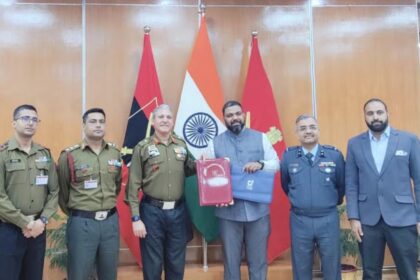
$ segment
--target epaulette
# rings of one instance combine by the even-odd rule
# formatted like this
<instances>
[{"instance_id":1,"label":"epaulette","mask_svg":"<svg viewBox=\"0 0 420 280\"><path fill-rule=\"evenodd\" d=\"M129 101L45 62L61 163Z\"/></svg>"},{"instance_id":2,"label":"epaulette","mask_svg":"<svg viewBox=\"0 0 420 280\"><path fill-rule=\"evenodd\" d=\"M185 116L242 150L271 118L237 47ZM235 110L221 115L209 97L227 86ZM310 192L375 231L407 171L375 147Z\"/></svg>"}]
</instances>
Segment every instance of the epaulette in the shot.
<instances>
[{"instance_id":1,"label":"epaulette","mask_svg":"<svg viewBox=\"0 0 420 280\"><path fill-rule=\"evenodd\" d=\"M300 146L290 146L292 147L288 147L286 150L286 152L292 151L296 150L300 148Z\"/></svg>"},{"instance_id":2,"label":"epaulette","mask_svg":"<svg viewBox=\"0 0 420 280\"><path fill-rule=\"evenodd\" d=\"M2 144L0 144L0 152L7 149L8 147L8 141Z\"/></svg>"},{"instance_id":3,"label":"epaulette","mask_svg":"<svg viewBox=\"0 0 420 280\"><path fill-rule=\"evenodd\" d=\"M118 148L116 144L111 142L107 142L107 144L108 146L118 150Z\"/></svg>"},{"instance_id":4,"label":"epaulette","mask_svg":"<svg viewBox=\"0 0 420 280\"><path fill-rule=\"evenodd\" d=\"M63 150L66 152L71 152L81 147L79 144L78 144L71 146Z\"/></svg>"},{"instance_id":5,"label":"epaulette","mask_svg":"<svg viewBox=\"0 0 420 280\"><path fill-rule=\"evenodd\" d=\"M136 146L140 146L140 147L144 146L149 143L150 143L151 139L151 137L146 137L148 138L145 138L139 142Z\"/></svg>"},{"instance_id":6,"label":"epaulette","mask_svg":"<svg viewBox=\"0 0 420 280\"><path fill-rule=\"evenodd\" d=\"M322 145L322 148L333 150L339 151L338 150L335 146L329 145Z\"/></svg>"}]
</instances>

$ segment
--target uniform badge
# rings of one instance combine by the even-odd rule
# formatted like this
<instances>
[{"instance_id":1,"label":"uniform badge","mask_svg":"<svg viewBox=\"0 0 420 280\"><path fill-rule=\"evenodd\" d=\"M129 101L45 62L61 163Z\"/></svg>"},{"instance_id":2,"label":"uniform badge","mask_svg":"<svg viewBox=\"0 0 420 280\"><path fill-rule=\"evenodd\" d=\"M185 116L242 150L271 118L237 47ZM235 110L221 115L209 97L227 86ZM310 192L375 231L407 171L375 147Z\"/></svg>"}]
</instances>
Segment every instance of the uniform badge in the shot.
<instances>
[{"instance_id":1,"label":"uniform badge","mask_svg":"<svg viewBox=\"0 0 420 280\"><path fill-rule=\"evenodd\" d=\"M40 157L36 159L35 158L35 162L49 162L49 158L48 158L45 156L41 157Z\"/></svg>"},{"instance_id":2,"label":"uniform badge","mask_svg":"<svg viewBox=\"0 0 420 280\"><path fill-rule=\"evenodd\" d=\"M152 145L148 146L148 152L149 156L154 157L159 156L160 154L159 150L158 149L155 145Z\"/></svg>"},{"instance_id":3,"label":"uniform badge","mask_svg":"<svg viewBox=\"0 0 420 280\"><path fill-rule=\"evenodd\" d=\"M186 149L183 147L176 147L175 146L174 151L176 154L176 158L179 160L185 160L187 153Z\"/></svg>"},{"instance_id":4,"label":"uniform badge","mask_svg":"<svg viewBox=\"0 0 420 280\"><path fill-rule=\"evenodd\" d=\"M110 166L121 167L122 165L121 161L120 161L116 159L110 159L112 160L108 160L108 165Z\"/></svg>"},{"instance_id":5,"label":"uniform badge","mask_svg":"<svg viewBox=\"0 0 420 280\"><path fill-rule=\"evenodd\" d=\"M331 161L329 162L321 162L319 163L319 167L336 167L336 166L335 162ZM326 168L326 170L328 173L327 169L331 170L330 168Z\"/></svg>"}]
</instances>

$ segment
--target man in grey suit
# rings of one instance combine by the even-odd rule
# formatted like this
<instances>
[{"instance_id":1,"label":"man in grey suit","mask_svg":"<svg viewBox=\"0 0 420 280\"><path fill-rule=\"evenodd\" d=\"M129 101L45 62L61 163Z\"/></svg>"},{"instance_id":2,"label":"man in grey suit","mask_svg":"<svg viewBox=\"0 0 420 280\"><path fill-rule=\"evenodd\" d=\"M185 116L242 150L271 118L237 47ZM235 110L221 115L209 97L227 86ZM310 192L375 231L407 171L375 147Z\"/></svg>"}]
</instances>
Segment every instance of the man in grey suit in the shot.
<instances>
[{"instance_id":1,"label":"man in grey suit","mask_svg":"<svg viewBox=\"0 0 420 280\"><path fill-rule=\"evenodd\" d=\"M399 278L406 280L416 280L417 242L417 235L420 228L420 209L415 202L415 197L420 198L420 144L418 138L412 134L388 127L388 112L386 104L380 99L375 98L367 101L364 106L365 121L369 130L349 140L348 145L345 181L346 185L347 211L353 233L359 242L359 248L363 262L363 279L381 279L385 245L388 245L396 265ZM411 178L414 182L412 187Z\"/></svg>"},{"instance_id":2,"label":"man in grey suit","mask_svg":"<svg viewBox=\"0 0 420 280\"><path fill-rule=\"evenodd\" d=\"M261 203L238 199L234 199L233 203L216 208L215 214L219 219L220 234L223 245L224 267L224 280L241 280L241 274L240 269L242 248L244 244L249 269L248 280L267 280L267 258L268 240L271 228L269 204ZM245 172L252 173L262 170L278 171L279 167L278 157L267 136L263 133L245 127L245 115L239 102L235 101L229 101L224 104L222 110L227 130L215 138L212 144L210 142L206 156L212 158L229 158L231 165L241 166Z\"/></svg>"}]
</instances>

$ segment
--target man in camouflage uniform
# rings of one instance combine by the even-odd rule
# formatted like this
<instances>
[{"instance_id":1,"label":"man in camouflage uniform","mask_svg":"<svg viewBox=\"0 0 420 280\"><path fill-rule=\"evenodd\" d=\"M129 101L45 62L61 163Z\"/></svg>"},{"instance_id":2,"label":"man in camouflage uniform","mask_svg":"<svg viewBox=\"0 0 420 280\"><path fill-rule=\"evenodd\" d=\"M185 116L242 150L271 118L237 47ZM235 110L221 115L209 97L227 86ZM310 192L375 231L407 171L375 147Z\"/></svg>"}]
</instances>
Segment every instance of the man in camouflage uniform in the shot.
<instances>
[{"instance_id":1,"label":"man in camouflage uniform","mask_svg":"<svg viewBox=\"0 0 420 280\"><path fill-rule=\"evenodd\" d=\"M105 112L99 108L92 108L84 113L83 118L84 140L79 144L65 149L61 154L59 160L59 180L60 184L59 203L61 208L69 217L67 225L68 269L68 280L87 280L96 265L97 273L100 280L112 280L117 279L117 269L119 250L119 224L115 206L121 183L121 154L114 144L104 141L106 119Z\"/></svg>"},{"instance_id":2,"label":"man in camouflage uniform","mask_svg":"<svg viewBox=\"0 0 420 280\"><path fill-rule=\"evenodd\" d=\"M32 139L36 132L37 126L40 121L35 107L31 105L21 105L14 110L12 126L15 130L14 137L0 147L0 280L27 280L42 280L46 241L45 226L52 214L56 211L57 205L58 187L57 176L53 159L49 150L41 145L34 143Z\"/></svg>"},{"instance_id":3,"label":"man in camouflage uniform","mask_svg":"<svg viewBox=\"0 0 420 280\"><path fill-rule=\"evenodd\" d=\"M186 244L191 237L191 230L186 206L184 200L184 178L195 173L195 164L188 152L186 142L171 132L174 125L172 113L168 105L164 104L159 106L154 110L152 121L155 132L151 137L145 139L137 144L134 149L130 167L129 180L126 196L131 209L134 235L140 238L144 280L150 280L161 279L162 267L164 267L166 279L177 280L183 279L185 263ZM138 192L141 188L144 194L139 207Z\"/></svg>"}]
</instances>

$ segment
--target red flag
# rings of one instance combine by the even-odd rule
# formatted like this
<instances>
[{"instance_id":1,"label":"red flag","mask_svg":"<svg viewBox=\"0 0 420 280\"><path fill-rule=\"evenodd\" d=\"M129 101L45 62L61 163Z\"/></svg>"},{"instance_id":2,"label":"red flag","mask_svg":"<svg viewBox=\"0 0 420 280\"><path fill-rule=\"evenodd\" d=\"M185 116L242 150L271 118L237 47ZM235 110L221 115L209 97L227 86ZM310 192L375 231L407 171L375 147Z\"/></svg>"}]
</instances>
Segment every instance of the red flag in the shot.
<instances>
[{"instance_id":1,"label":"red flag","mask_svg":"<svg viewBox=\"0 0 420 280\"><path fill-rule=\"evenodd\" d=\"M132 229L131 213L128 205L124 203L126 185L128 181L128 167L131 161L132 151L133 147L140 141L145 138L150 115L154 108L163 103L161 93L160 87L157 75L151 46L149 33L145 33L144 38L144 44L142 57L138 75L136 87L128 121L123 147L121 151L124 160L123 173L123 178L121 186L121 192L117 201L117 205L120 222L120 231L123 239L141 267L141 262L139 238L134 236Z\"/></svg>"},{"instance_id":2,"label":"red flag","mask_svg":"<svg viewBox=\"0 0 420 280\"><path fill-rule=\"evenodd\" d=\"M252 47L248 71L243 96L242 104L245 112L250 112L250 127L259 131L265 132L280 158L287 146L283 140L282 130L271 85L269 81L263 65L259 50L257 37L253 35L252 43ZM270 207L271 213L271 233L269 238L268 251L268 261L271 262L283 252L290 247L289 214L289 202L281 187L279 172L276 176L273 198L273 201Z\"/></svg>"}]
</instances>

